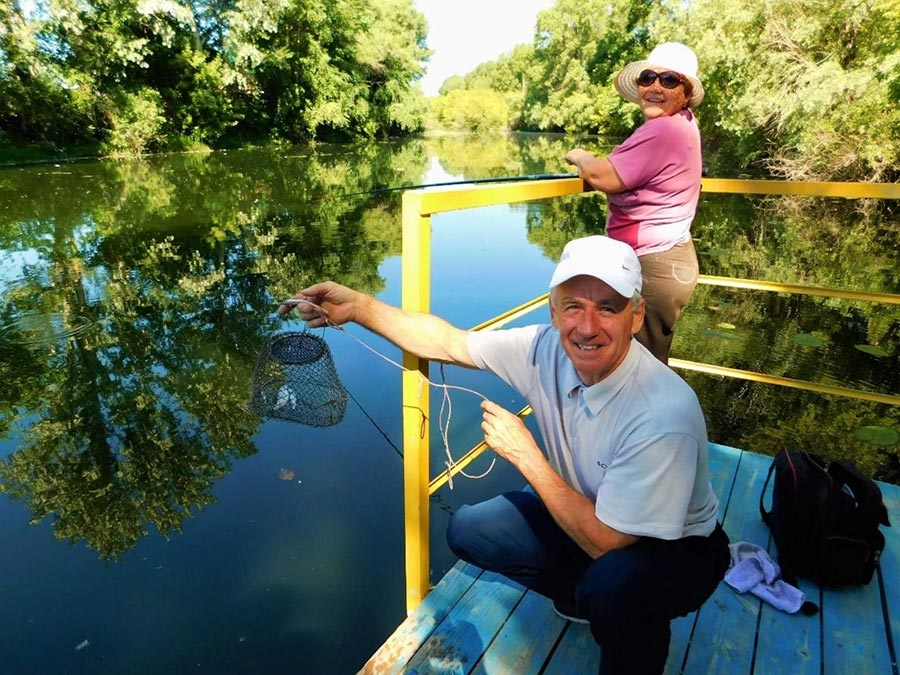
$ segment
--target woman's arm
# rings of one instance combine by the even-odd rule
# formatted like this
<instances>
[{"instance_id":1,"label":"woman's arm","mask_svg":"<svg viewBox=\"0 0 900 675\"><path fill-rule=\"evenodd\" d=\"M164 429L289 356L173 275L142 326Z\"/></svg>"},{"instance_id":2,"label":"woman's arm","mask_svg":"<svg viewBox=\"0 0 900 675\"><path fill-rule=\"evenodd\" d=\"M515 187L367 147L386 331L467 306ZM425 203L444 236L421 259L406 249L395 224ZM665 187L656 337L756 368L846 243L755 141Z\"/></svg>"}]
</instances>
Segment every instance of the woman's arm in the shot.
<instances>
[{"instance_id":1,"label":"woman's arm","mask_svg":"<svg viewBox=\"0 0 900 675\"><path fill-rule=\"evenodd\" d=\"M580 148L576 148L568 152L565 157L567 163L576 167L581 178L593 188L608 193L618 193L627 189L611 163L606 157L598 158L589 152Z\"/></svg>"}]
</instances>

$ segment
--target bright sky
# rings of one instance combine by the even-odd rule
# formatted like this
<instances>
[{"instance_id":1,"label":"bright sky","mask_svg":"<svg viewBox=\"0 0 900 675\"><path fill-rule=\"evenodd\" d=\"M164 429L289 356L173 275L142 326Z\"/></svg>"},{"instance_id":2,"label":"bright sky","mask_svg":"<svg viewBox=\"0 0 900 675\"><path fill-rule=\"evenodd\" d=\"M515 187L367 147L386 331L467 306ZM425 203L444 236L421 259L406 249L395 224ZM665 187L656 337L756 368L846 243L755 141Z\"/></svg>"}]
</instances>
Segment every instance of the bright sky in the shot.
<instances>
[{"instance_id":1,"label":"bright sky","mask_svg":"<svg viewBox=\"0 0 900 675\"><path fill-rule=\"evenodd\" d=\"M414 0L415 8L425 15L428 25L427 45L434 52L427 66L427 71L421 82L426 96L435 96L445 79L453 75L464 75L481 63L494 60L520 43L532 43L538 11L552 6L556 0Z\"/></svg>"}]
</instances>

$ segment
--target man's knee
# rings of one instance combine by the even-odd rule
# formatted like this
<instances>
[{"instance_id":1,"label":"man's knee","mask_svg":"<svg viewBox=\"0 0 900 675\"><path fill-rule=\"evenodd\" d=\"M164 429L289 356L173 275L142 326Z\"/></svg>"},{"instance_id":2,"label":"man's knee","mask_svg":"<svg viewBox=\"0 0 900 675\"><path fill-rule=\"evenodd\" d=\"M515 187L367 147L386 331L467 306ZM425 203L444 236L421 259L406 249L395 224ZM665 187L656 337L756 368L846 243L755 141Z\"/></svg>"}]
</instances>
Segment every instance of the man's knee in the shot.
<instances>
[{"instance_id":1,"label":"man's knee","mask_svg":"<svg viewBox=\"0 0 900 675\"><path fill-rule=\"evenodd\" d=\"M637 545L610 552L596 559L579 581L576 587L576 602L578 609L591 618L592 623L596 622L601 624L620 623L624 620L628 621L630 613L646 615L649 609L645 595L648 578L653 572L645 556L640 554Z\"/></svg>"},{"instance_id":2,"label":"man's knee","mask_svg":"<svg viewBox=\"0 0 900 675\"><path fill-rule=\"evenodd\" d=\"M510 497L518 501L518 494L508 493L471 506L462 506L451 516L447 530L447 539L450 549L462 559L487 569L504 570L526 567L530 568L540 565L546 555L542 541L536 536L529 521L522 512L520 504L514 504Z\"/></svg>"},{"instance_id":3,"label":"man's knee","mask_svg":"<svg viewBox=\"0 0 900 675\"><path fill-rule=\"evenodd\" d=\"M472 537L475 531L475 523L469 514L471 507L467 505L463 505L455 512L451 516L448 524L446 536L448 545L452 552L460 558L469 562L473 562L468 551L472 548Z\"/></svg>"},{"instance_id":4,"label":"man's knee","mask_svg":"<svg viewBox=\"0 0 900 675\"><path fill-rule=\"evenodd\" d=\"M465 561L487 568L491 568L502 563L506 549L510 544L504 521L508 521L508 517L504 517L505 506L492 500L473 505L462 505L450 518L447 530L447 542L452 552Z\"/></svg>"}]
</instances>

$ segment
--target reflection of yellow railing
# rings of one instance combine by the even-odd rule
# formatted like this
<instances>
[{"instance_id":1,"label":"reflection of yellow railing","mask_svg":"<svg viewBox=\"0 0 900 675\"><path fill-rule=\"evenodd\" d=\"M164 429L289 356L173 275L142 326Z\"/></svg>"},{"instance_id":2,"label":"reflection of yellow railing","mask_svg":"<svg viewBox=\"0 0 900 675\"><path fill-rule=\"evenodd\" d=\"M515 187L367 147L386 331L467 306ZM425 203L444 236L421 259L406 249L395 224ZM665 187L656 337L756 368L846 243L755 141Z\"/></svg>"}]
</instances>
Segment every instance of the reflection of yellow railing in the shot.
<instances>
[{"instance_id":1,"label":"reflection of yellow railing","mask_svg":"<svg viewBox=\"0 0 900 675\"><path fill-rule=\"evenodd\" d=\"M578 177L532 182L474 185L404 192L402 211L402 307L408 311L425 312L430 311L430 244L431 216L436 213L508 203L516 203L579 194L586 190ZM452 474L446 471L433 479L429 479L430 416L428 387L421 384L428 375L428 361L404 352L402 381L406 569L406 602L408 611L412 611L429 591L429 496L448 481ZM900 199L900 185L863 183L815 183L722 179L703 179L703 192L817 196L822 197ZM899 296L838 291L759 281L701 277L701 283L792 293L812 293L859 300L899 303ZM841 395L857 395L863 393L829 386L826 392L821 385L672 359L671 365L682 368ZM513 320L546 302L546 294L477 327L472 330L494 328ZM476 446L457 462L455 472L463 468L486 449L483 443ZM898 404L897 397L882 397L877 401ZM522 417L532 412L527 406L518 413Z\"/></svg>"}]
</instances>

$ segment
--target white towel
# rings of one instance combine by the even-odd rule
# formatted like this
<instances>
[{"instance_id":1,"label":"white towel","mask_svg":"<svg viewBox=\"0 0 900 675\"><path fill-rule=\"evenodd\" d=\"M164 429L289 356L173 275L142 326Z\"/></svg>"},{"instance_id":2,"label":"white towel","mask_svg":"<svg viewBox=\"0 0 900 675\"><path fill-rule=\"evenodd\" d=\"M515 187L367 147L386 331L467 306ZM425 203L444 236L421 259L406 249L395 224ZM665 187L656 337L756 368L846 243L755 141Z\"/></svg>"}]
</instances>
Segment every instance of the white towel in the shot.
<instances>
[{"instance_id":1,"label":"white towel","mask_svg":"<svg viewBox=\"0 0 900 675\"><path fill-rule=\"evenodd\" d=\"M748 592L780 610L793 614L802 607L806 596L801 590L780 579L781 570L764 549L750 542L738 542L730 545L731 557L730 567L724 578L727 583L740 593Z\"/></svg>"}]
</instances>

